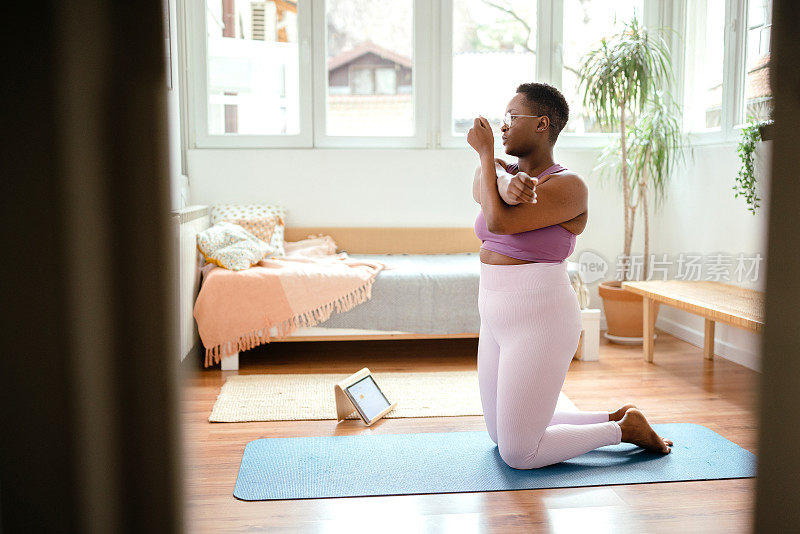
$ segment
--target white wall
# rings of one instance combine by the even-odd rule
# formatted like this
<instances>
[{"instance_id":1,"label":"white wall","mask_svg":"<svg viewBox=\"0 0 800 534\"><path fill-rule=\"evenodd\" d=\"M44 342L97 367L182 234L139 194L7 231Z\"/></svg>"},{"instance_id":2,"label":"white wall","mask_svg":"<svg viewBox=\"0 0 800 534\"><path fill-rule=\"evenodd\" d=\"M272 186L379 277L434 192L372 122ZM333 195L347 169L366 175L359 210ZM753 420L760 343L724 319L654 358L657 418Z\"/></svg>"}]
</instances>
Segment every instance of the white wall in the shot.
<instances>
[{"instance_id":1,"label":"white wall","mask_svg":"<svg viewBox=\"0 0 800 534\"><path fill-rule=\"evenodd\" d=\"M210 149L189 151L188 158L192 205L230 202L274 202L286 206L288 226L338 226L471 227L480 208L471 197L472 178L479 159L472 149L419 150L349 149ZM674 176L665 207L651 218L651 253L667 253L765 253L766 208L754 216L746 209L743 198L734 199L732 188L739 164L734 146L695 147L693 158ZM589 225L579 238L572 259L588 248L602 255L610 264L612 275L616 256L622 252L622 203L615 183L603 180L591 172L597 152L588 150L556 150L556 160L583 176L590 188ZM758 368L758 336L717 325L718 354L752 368ZM703 319L662 306L657 326L700 346L702 342ZM602 308L595 284L591 285L592 307ZM634 238L634 253L641 253L641 224ZM762 207L766 207L767 192L762 190Z\"/></svg>"},{"instance_id":2,"label":"white wall","mask_svg":"<svg viewBox=\"0 0 800 534\"><path fill-rule=\"evenodd\" d=\"M287 207L287 224L294 226L472 226L479 207L472 198L472 178L479 159L473 150L377 149L274 149L270 150L240 149L189 150L188 162L191 179L191 204L267 201L281 203ZM586 177L593 164L594 152L573 152L557 156L559 160ZM604 211L609 202L618 202L616 192L611 188L591 196L591 213ZM612 216L605 224L618 222ZM591 234L589 230L579 240Z\"/></svg>"},{"instance_id":3,"label":"white wall","mask_svg":"<svg viewBox=\"0 0 800 534\"><path fill-rule=\"evenodd\" d=\"M768 176L771 141L758 146L756 176L760 178L758 192L761 199L761 207L754 216L747 208L743 198L734 198L732 189L740 164L735 146L712 146L695 148L693 160L688 163L686 172L678 172L672 180L668 199L661 212L656 215L651 244L651 251L672 254L681 252L707 254L725 253L750 255L760 253L763 258L756 281L728 282L761 291L765 290L769 181ZM760 370L760 335L717 323L715 335L717 354L753 369ZM702 346L704 323L703 318L666 306L661 306L657 326L698 346Z\"/></svg>"},{"instance_id":4,"label":"white wall","mask_svg":"<svg viewBox=\"0 0 800 534\"><path fill-rule=\"evenodd\" d=\"M178 61L177 0L169 0L171 62L172 86L167 92L170 179L171 209L176 210L188 205L188 181L181 171L181 125L179 96L180 90Z\"/></svg>"}]
</instances>

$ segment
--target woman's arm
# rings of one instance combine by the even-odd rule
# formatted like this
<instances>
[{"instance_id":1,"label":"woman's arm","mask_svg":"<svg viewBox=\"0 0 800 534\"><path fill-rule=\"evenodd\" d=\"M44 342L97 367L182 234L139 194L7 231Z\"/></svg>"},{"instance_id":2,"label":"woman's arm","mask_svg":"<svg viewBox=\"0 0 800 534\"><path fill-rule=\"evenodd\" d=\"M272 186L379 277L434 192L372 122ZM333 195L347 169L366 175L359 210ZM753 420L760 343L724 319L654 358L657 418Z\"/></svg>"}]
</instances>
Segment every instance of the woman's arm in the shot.
<instances>
[{"instance_id":1,"label":"woman's arm","mask_svg":"<svg viewBox=\"0 0 800 534\"><path fill-rule=\"evenodd\" d=\"M474 173L473 186L473 197L476 202L480 205L480 183L481 169L479 165Z\"/></svg>"},{"instance_id":2,"label":"woman's arm","mask_svg":"<svg viewBox=\"0 0 800 534\"><path fill-rule=\"evenodd\" d=\"M494 212L492 222L488 229L493 233L504 235L518 233L564 223L564 227L573 233L577 233L572 229L582 231L585 226L588 203L588 191L582 180L576 174L567 174L551 177L536 187L538 203L534 204L527 202L512 206L502 206ZM484 207L484 215L489 226L489 218ZM568 222L573 229L567 227Z\"/></svg>"},{"instance_id":3,"label":"woman's arm","mask_svg":"<svg viewBox=\"0 0 800 534\"><path fill-rule=\"evenodd\" d=\"M588 211L587 211L568 221L558 224L570 232L576 235L580 235L584 230L587 224L588 220Z\"/></svg>"},{"instance_id":4,"label":"woman's arm","mask_svg":"<svg viewBox=\"0 0 800 534\"><path fill-rule=\"evenodd\" d=\"M498 191L501 197L507 204L512 205L518 204L519 201L512 199L509 194L509 187L511 183L512 175L506 171L507 165L502 159L495 158L495 170L498 177L497 182ZM481 168L479 165L475 171L473 183L473 199L480 205L480 190Z\"/></svg>"},{"instance_id":5,"label":"woman's arm","mask_svg":"<svg viewBox=\"0 0 800 534\"><path fill-rule=\"evenodd\" d=\"M486 150L480 153L481 172L480 175L480 201L483 214L486 221L488 230L493 233L498 234L503 232L496 231L500 228L501 221L507 216L508 211L519 206L509 206L504 202L499 193L497 185L497 176L494 157L492 152ZM487 127L480 123L483 128Z\"/></svg>"},{"instance_id":6,"label":"woman's arm","mask_svg":"<svg viewBox=\"0 0 800 534\"><path fill-rule=\"evenodd\" d=\"M484 118L479 116L474 120L474 124L467 134L467 141L476 151L480 158L481 169L480 190L480 197L481 208L489 231L493 233L502 233L497 231L501 224L505 227L505 223L501 223L510 210L521 208L525 205L509 206L504 202L499 193L497 183L497 174L495 169L494 146L494 138L488 121ZM530 192L531 200L533 200L533 191ZM529 184L533 190L533 181ZM570 217L562 220L568 220Z\"/></svg>"},{"instance_id":7,"label":"woman's arm","mask_svg":"<svg viewBox=\"0 0 800 534\"><path fill-rule=\"evenodd\" d=\"M506 171L507 165L503 160L495 158L495 169L498 175L497 185L500 195L507 204L512 205L519 205L520 201L510 198L509 189L513 175ZM579 215L567 221L558 224L575 235L580 235L584 230L588 221L588 212L584 212ZM479 165L475 170L473 185L473 197L480 205L480 190L481 168Z\"/></svg>"}]
</instances>

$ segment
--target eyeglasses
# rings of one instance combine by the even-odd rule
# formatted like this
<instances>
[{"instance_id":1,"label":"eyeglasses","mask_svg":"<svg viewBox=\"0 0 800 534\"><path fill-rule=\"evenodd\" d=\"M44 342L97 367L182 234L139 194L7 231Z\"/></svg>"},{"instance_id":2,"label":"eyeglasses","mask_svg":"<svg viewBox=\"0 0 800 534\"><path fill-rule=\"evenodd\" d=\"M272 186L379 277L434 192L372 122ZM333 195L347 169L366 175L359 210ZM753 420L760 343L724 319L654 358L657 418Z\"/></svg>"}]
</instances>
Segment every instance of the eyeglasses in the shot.
<instances>
[{"instance_id":1,"label":"eyeglasses","mask_svg":"<svg viewBox=\"0 0 800 534\"><path fill-rule=\"evenodd\" d=\"M518 117L530 117L534 118L543 117L544 115L540 116L520 115L513 115L509 112L507 113L506 113L503 120L503 124L509 127L511 127L513 118Z\"/></svg>"}]
</instances>

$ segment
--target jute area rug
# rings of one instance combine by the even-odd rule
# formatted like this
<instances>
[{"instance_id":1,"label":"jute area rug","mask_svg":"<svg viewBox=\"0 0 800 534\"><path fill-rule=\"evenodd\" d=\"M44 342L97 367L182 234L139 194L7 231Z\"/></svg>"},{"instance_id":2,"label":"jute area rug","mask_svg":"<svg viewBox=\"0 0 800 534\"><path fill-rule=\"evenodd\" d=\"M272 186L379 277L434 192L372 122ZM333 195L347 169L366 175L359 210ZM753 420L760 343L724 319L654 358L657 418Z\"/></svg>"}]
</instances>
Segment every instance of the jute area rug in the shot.
<instances>
[{"instance_id":1,"label":"jute area rug","mask_svg":"<svg viewBox=\"0 0 800 534\"><path fill-rule=\"evenodd\" d=\"M336 419L334 385L348 377L352 373L342 374L277 374L241 375L229 377L223 386L209 417L209 422L238 422ZM398 406L383 417L393 418L483 415L478 383L477 371L442 371L438 372L375 372L371 374L390 402L398 401ZM575 405L561 392L558 402L557 410L576 410ZM358 414L354 412L346 419L359 419Z\"/></svg>"}]
</instances>

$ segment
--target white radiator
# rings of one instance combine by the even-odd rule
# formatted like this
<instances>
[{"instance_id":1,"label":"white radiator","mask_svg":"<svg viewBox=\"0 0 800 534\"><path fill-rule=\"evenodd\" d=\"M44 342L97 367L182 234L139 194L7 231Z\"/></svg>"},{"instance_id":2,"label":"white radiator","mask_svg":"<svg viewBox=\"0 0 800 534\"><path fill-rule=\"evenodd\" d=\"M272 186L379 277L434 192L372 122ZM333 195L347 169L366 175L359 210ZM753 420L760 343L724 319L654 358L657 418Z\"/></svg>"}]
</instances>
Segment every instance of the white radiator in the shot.
<instances>
[{"instance_id":1,"label":"white radiator","mask_svg":"<svg viewBox=\"0 0 800 534\"><path fill-rule=\"evenodd\" d=\"M209 211L207 206L192 206L173 212L174 230L174 237L177 256L178 286L178 311L180 350L181 361L200 343L196 325L193 315L193 307L199 289L201 258L196 246L196 237L197 233L209 227L210 223Z\"/></svg>"}]
</instances>

